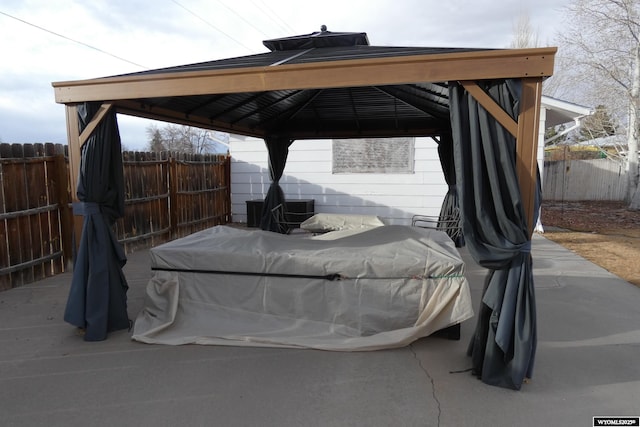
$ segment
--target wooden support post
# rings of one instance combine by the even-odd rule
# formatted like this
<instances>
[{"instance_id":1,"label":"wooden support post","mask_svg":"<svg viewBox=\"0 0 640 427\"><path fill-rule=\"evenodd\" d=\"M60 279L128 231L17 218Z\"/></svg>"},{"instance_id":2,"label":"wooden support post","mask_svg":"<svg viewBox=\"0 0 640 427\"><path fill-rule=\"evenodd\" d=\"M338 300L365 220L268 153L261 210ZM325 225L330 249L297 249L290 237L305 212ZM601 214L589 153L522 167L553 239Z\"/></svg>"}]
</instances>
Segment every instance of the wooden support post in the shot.
<instances>
[{"instance_id":1,"label":"wooden support post","mask_svg":"<svg viewBox=\"0 0 640 427\"><path fill-rule=\"evenodd\" d=\"M77 197L77 188L81 158L81 150L78 114L78 110L76 105L66 105L66 117L67 127L69 170L69 179L71 198L71 202L75 203L79 201ZM76 251L79 245L83 221L83 216L74 214L72 215L73 229L73 237Z\"/></svg>"},{"instance_id":2,"label":"wooden support post","mask_svg":"<svg viewBox=\"0 0 640 427\"><path fill-rule=\"evenodd\" d=\"M535 199L537 181L537 151L541 102L542 78L522 78L523 85L518 122L517 142L516 151L516 167L524 211L526 216L530 236L534 231Z\"/></svg>"}]
</instances>

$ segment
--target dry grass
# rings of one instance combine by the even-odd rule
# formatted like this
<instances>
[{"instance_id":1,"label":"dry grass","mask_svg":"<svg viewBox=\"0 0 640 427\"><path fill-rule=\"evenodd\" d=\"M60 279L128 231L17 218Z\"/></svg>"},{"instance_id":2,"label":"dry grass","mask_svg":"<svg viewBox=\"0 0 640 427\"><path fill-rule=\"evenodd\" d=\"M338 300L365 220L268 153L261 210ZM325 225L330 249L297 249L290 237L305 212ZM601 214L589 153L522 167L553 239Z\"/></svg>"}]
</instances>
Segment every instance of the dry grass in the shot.
<instances>
[{"instance_id":1,"label":"dry grass","mask_svg":"<svg viewBox=\"0 0 640 427\"><path fill-rule=\"evenodd\" d=\"M633 284L640 286L640 211L628 211L623 203L611 202L544 202L542 212L542 221L545 228L545 237L561 245Z\"/></svg>"}]
</instances>

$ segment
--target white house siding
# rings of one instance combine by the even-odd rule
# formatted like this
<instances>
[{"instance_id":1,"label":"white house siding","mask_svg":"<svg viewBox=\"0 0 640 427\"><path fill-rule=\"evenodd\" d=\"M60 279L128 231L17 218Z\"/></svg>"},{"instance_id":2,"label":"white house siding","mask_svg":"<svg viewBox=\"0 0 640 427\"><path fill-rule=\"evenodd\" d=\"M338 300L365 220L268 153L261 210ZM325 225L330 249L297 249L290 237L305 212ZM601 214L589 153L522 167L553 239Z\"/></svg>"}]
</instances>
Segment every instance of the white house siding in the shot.
<instances>
[{"instance_id":1,"label":"white house siding","mask_svg":"<svg viewBox=\"0 0 640 427\"><path fill-rule=\"evenodd\" d=\"M332 174L332 140L298 140L291 145L285 171L280 183L287 199L315 199L315 212L336 213L355 213L379 216L386 224L410 224L413 214L438 215L447 188L437 153L437 144L430 138L415 138L414 172L397 174ZM263 199L271 182L268 171L267 151L263 140L252 138L242 139L232 136L230 140L231 168L232 213L234 222L247 222L246 200Z\"/></svg>"},{"instance_id":2,"label":"white house siding","mask_svg":"<svg viewBox=\"0 0 640 427\"><path fill-rule=\"evenodd\" d=\"M539 126L538 130L537 153L537 161L540 173L540 179L543 180L544 174L544 144L546 124L546 108L542 107L540 113Z\"/></svg>"}]
</instances>

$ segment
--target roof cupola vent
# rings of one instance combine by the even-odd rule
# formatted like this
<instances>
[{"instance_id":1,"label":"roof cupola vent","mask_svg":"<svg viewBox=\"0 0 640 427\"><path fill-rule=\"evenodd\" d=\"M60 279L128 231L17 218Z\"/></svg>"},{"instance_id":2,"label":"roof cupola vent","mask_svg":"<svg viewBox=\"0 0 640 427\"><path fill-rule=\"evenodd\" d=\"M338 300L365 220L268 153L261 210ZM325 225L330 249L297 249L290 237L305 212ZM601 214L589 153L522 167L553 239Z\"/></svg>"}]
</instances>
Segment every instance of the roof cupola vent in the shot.
<instances>
[{"instance_id":1,"label":"roof cupola vent","mask_svg":"<svg viewBox=\"0 0 640 427\"><path fill-rule=\"evenodd\" d=\"M334 32L328 31L326 25L322 25L319 32L318 31L308 34L263 41L263 44L272 51L279 51L298 50L314 48L346 47L363 45L368 47L369 43L368 38L366 33L346 32Z\"/></svg>"}]
</instances>

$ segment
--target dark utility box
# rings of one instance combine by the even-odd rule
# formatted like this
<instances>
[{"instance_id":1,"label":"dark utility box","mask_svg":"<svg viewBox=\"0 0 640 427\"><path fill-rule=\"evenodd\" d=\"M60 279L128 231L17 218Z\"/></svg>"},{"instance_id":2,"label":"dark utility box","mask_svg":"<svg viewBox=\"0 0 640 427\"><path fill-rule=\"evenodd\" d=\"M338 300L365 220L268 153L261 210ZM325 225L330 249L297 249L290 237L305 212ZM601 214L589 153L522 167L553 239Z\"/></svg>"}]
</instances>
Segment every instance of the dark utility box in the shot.
<instances>
[{"instance_id":1,"label":"dark utility box","mask_svg":"<svg viewBox=\"0 0 640 427\"><path fill-rule=\"evenodd\" d=\"M286 208L286 220L294 228L298 228L301 223L314 215L314 199L300 199L296 200L287 200L285 204ZM247 227L259 227L262 212L263 200L250 200L246 201L247 215Z\"/></svg>"}]
</instances>

